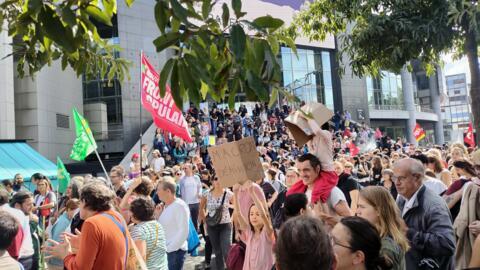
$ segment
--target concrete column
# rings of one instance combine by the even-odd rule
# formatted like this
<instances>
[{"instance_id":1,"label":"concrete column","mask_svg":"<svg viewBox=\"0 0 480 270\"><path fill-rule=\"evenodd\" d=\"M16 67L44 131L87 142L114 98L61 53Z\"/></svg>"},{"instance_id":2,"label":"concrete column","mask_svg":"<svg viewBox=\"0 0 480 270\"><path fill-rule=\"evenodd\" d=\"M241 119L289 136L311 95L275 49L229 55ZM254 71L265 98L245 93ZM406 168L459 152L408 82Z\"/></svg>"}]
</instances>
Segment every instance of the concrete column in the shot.
<instances>
[{"instance_id":1,"label":"concrete column","mask_svg":"<svg viewBox=\"0 0 480 270\"><path fill-rule=\"evenodd\" d=\"M403 89L404 101L405 107L409 114L409 118L407 121L406 131L407 139L408 143L413 143L417 145L413 132L416 124L415 107L414 99L413 86L412 74L408 71L406 66L404 66L401 71L402 91Z\"/></svg>"},{"instance_id":2,"label":"concrete column","mask_svg":"<svg viewBox=\"0 0 480 270\"><path fill-rule=\"evenodd\" d=\"M435 143L440 145L444 143L443 121L441 111L440 96L443 91L443 79L441 67L437 66L437 73L429 77L430 90L431 100L431 105L434 112L438 117L438 121L434 123L435 135Z\"/></svg>"},{"instance_id":3,"label":"concrete column","mask_svg":"<svg viewBox=\"0 0 480 270\"><path fill-rule=\"evenodd\" d=\"M12 56L0 61L0 139L15 139L15 113L14 90L14 71L15 67ZM11 46L9 45L12 41L7 32L6 23L4 26L0 25L3 29L2 33L0 33L0 57L10 54L12 50Z\"/></svg>"}]
</instances>

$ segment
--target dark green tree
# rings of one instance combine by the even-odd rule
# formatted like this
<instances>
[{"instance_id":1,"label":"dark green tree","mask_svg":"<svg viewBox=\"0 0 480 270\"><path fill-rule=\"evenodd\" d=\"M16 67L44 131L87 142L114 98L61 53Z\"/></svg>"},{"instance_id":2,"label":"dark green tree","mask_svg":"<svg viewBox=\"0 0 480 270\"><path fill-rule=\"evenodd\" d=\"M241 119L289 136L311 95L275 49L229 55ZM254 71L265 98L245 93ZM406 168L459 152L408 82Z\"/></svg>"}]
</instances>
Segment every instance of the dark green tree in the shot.
<instances>
[{"instance_id":1,"label":"dark green tree","mask_svg":"<svg viewBox=\"0 0 480 270\"><path fill-rule=\"evenodd\" d=\"M471 75L471 85L470 94L473 106L474 125L477 131L477 142L480 135L480 106L475 105L480 103L480 72L478 60L478 48L480 11L478 1L458 0L340 0L333 1L326 0L315 0L304 8L297 16L294 23L288 31L292 34L301 32L313 40L323 40L327 34L336 34L341 40L340 53L346 54L351 61L347 64L351 66L354 73L359 76L369 75L378 76L381 69L385 69L397 72L412 60L417 59L422 63L428 74L433 74L436 64L441 63L440 57L444 53L453 52L458 57L466 55L468 59Z\"/></svg>"},{"instance_id":2,"label":"dark green tree","mask_svg":"<svg viewBox=\"0 0 480 270\"><path fill-rule=\"evenodd\" d=\"M224 3L222 7L223 13L221 18L216 18L210 13L217 0L156 0L154 11L156 21L161 35L153 41L158 53L168 49L174 49L175 55L167 61L161 71L161 93L165 94L165 84L169 79L174 99L178 106L187 98L194 103L198 103L209 95L218 102L228 96L228 103L233 106L236 93L246 93L247 99L274 103L280 90L281 71L277 57L281 43L285 44L295 50L294 42L289 36L281 34L284 21L268 16L260 17L252 21L245 19L246 13L242 12L242 0L232 0L230 7ZM117 75L121 81L128 72L128 62L124 59L114 57L114 51L121 48L107 44L98 34L95 22L111 25L112 16L116 13L116 0L6 0L0 6L0 25L5 24L8 30L8 35L13 38L13 54L18 61L17 68L21 77L27 72L33 74L56 60L61 60L63 70L69 65L78 75L83 74L112 78ZM134 4L134 0L125 0L128 5Z\"/></svg>"}]
</instances>

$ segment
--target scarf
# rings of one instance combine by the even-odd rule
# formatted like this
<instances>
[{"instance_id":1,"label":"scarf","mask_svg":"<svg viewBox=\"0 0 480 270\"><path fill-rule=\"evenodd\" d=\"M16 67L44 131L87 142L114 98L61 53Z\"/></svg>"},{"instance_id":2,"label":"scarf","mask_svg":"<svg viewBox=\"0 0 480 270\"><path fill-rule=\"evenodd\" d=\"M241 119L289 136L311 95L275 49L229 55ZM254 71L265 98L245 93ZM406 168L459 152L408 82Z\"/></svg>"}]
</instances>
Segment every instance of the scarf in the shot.
<instances>
[{"instance_id":1,"label":"scarf","mask_svg":"<svg viewBox=\"0 0 480 270\"><path fill-rule=\"evenodd\" d=\"M338 176L335 172L331 171L321 171L318 177L314 180L312 194L311 203L314 204L320 201L325 204L329 197L332 189L337 185L338 180ZM300 193L305 193L308 187L308 186L303 183L303 181L299 180L292 186L291 186L287 192L287 197L291 194Z\"/></svg>"}]
</instances>

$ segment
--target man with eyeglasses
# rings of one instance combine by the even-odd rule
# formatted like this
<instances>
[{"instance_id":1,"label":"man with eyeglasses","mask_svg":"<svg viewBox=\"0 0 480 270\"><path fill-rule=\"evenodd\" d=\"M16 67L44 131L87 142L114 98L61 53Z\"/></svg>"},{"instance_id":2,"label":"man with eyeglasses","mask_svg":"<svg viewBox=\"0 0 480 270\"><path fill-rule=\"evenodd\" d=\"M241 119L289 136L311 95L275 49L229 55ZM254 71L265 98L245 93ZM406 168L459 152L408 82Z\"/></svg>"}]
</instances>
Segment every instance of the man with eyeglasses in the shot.
<instances>
[{"instance_id":1,"label":"man with eyeglasses","mask_svg":"<svg viewBox=\"0 0 480 270\"><path fill-rule=\"evenodd\" d=\"M444 200L432 190L425 187L423 183L425 176L425 169L420 161L410 158L398 160L393 167L393 180L399 194L397 201L399 207L403 218L407 226L407 237L411 244L411 248L406 254L406 258L407 270L421 268L421 265L426 263L439 265L437 269L454 269L455 238L449 211L447 206Z\"/></svg>"},{"instance_id":2,"label":"man with eyeglasses","mask_svg":"<svg viewBox=\"0 0 480 270\"><path fill-rule=\"evenodd\" d=\"M110 179L117 197L119 198L123 198L123 197L126 193L126 191L124 179L124 174L125 170L119 164L118 166L114 166L110 171Z\"/></svg>"}]
</instances>

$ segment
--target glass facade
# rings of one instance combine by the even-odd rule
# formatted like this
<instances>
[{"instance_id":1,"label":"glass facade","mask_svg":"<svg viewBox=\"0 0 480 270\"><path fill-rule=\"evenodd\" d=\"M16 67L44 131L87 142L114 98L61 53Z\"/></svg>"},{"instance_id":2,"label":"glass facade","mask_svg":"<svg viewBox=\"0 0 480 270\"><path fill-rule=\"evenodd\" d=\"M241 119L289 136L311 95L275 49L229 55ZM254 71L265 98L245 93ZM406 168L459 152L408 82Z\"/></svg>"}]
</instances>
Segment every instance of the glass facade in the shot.
<instances>
[{"instance_id":1,"label":"glass facade","mask_svg":"<svg viewBox=\"0 0 480 270\"><path fill-rule=\"evenodd\" d=\"M402 85L400 75L389 72L383 71L381 78L366 77L368 99L368 103L371 108L378 110L403 110L404 108Z\"/></svg>"},{"instance_id":2,"label":"glass facade","mask_svg":"<svg viewBox=\"0 0 480 270\"><path fill-rule=\"evenodd\" d=\"M334 103L332 79L331 52L318 49L297 49L298 57L292 52L290 48L281 47L281 59L283 78L283 86L292 91L297 97L306 102L320 102L324 104L330 109L334 110Z\"/></svg>"},{"instance_id":3,"label":"glass facade","mask_svg":"<svg viewBox=\"0 0 480 270\"><path fill-rule=\"evenodd\" d=\"M442 105L442 115L445 139L448 140L461 140L463 137L463 132L467 129L471 119L471 112L470 103L468 95L468 89L465 74L458 74L456 75L446 76L447 95L448 97Z\"/></svg>"}]
</instances>

